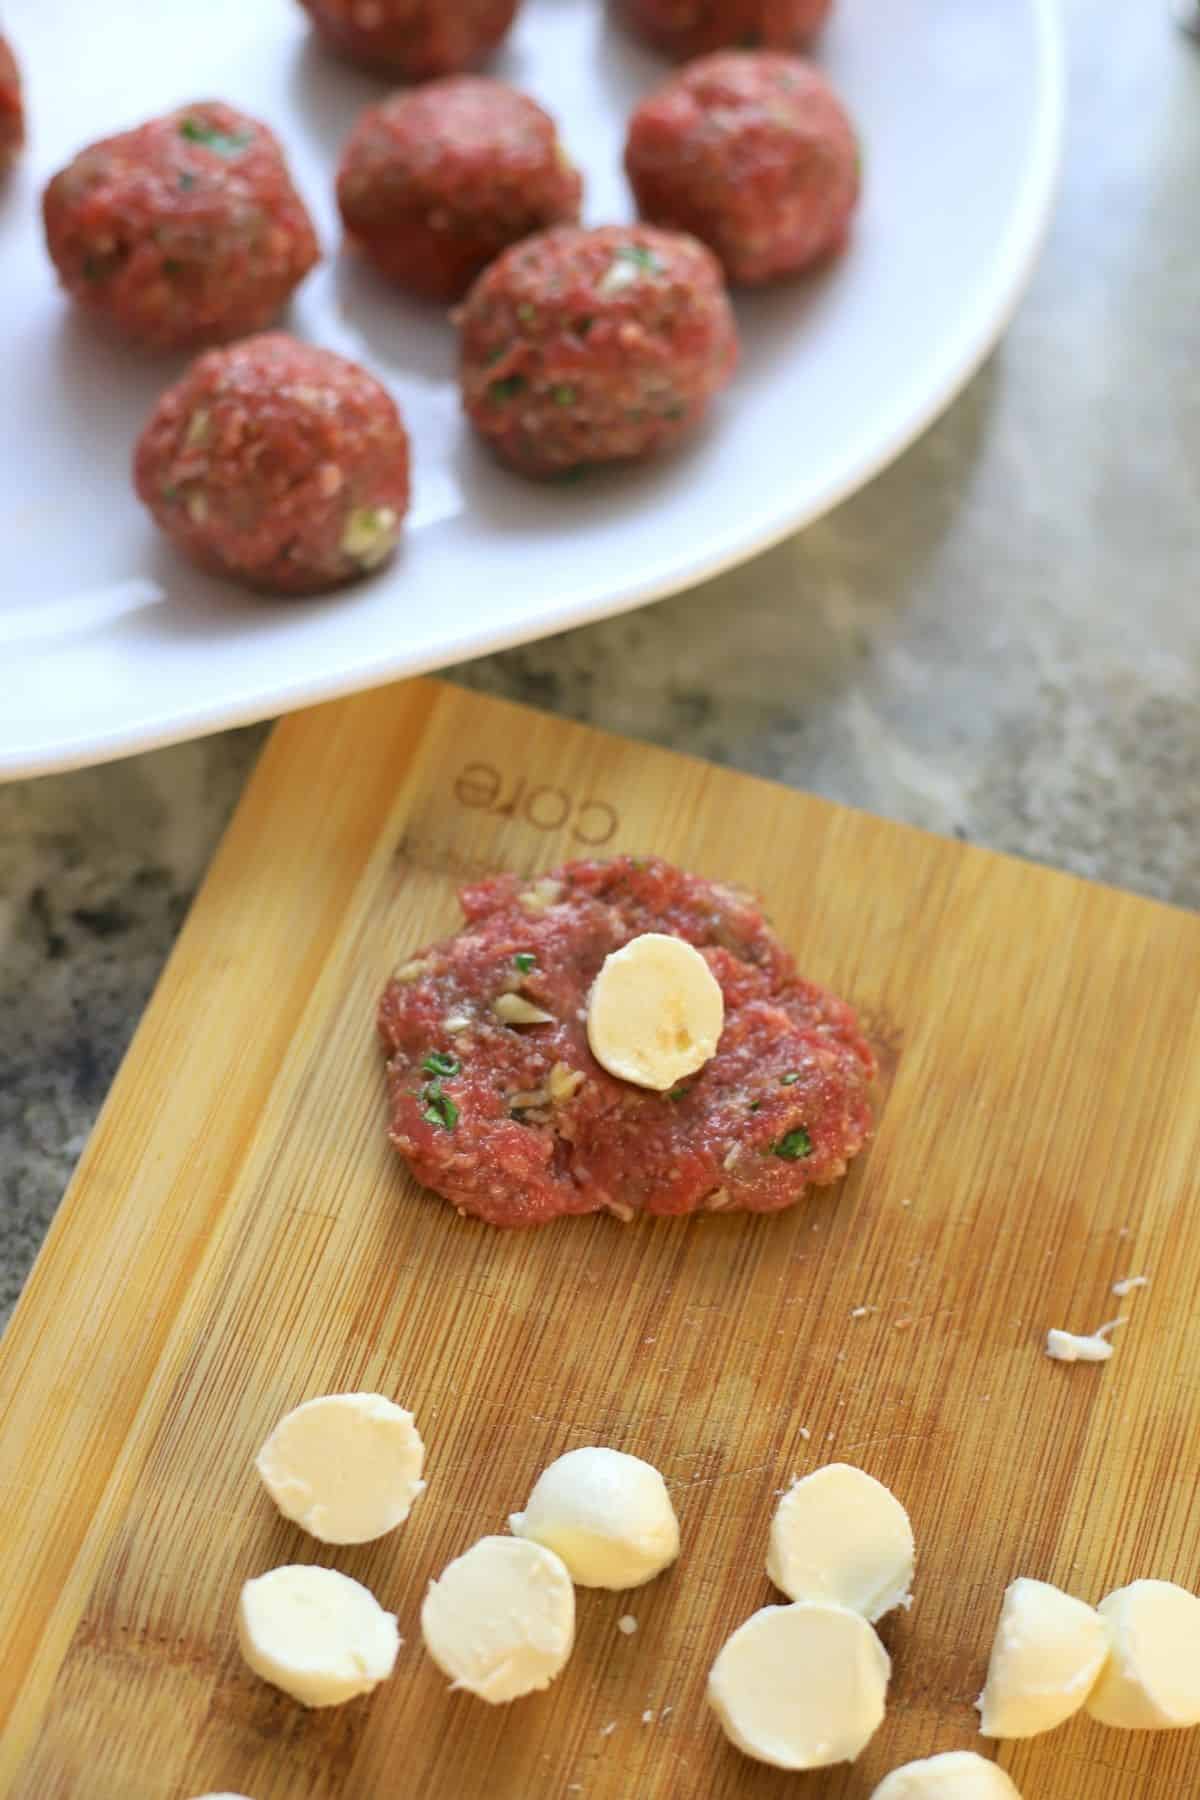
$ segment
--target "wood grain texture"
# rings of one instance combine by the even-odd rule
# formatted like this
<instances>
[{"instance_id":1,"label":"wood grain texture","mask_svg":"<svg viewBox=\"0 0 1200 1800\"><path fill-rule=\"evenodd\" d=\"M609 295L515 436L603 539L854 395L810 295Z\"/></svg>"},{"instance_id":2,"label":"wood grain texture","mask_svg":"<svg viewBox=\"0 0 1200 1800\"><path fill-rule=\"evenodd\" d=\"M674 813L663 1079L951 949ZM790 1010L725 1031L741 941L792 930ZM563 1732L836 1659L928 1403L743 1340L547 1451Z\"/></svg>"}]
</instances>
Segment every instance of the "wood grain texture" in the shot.
<instances>
[{"instance_id":1,"label":"wood grain texture","mask_svg":"<svg viewBox=\"0 0 1200 1800\"><path fill-rule=\"evenodd\" d=\"M1200 1281L1200 919L835 808L814 799L431 683L413 683L298 715L276 730L161 981L0 1351L0 1795L30 1800L174 1800L224 1787L264 1800L655 1800L802 1795L861 1800L896 1762L974 1741L974 1710L1003 1585L1019 1572L1057 1581L1088 1599L1149 1573L1200 1587L1200 1352L1193 1332ZM494 867L533 873L603 840L758 887L805 972L858 1002L884 1064L878 1137L843 1185L780 1217L619 1223L600 1217L515 1235L467 1222L411 1184L387 1147L372 1008L389 969L405 952L457 925L456 882ZM751 1764L726 1746L702 1699L708 1665L729 1630L772 1595L762 1569L768 1520L781 1485L832 1457L856 1462L891 1485L911 1510L920 1552L916 1606L883 1630L896 1662L888 1721L856 1767L797 1778ZM675 1570L632 1597L581 1592L574 1660L550 1692L504 1709L453 1696L420 1648L417 1610L429 1576L518 1505L548 1459L588 1441L625 1447L662 1467L680 1512L685 1551ZM374 1387L415 1408L427 1440L429 1488L406 1527L375 1545L326 1552L277 1517L253 1476L252 1455L278 1415L305 1396ZM310 1715L244 1671L233 1641L239 1583L280 1562L313 1559L363 1578L399 1616L405 1643L395 1678L370 1701ZM1126 1736L1081 1721L1001 1756L1029 1800L1167 1800L1200 1791L1200 1733ZM1130 1315L1109 1366L1063 1368L1041 1354L1048 1324L1087 1330L1120 1311ZM1118 1303L1110 1284L1140 1272L1154 1285Z\"/></svg>"}]
</instances>

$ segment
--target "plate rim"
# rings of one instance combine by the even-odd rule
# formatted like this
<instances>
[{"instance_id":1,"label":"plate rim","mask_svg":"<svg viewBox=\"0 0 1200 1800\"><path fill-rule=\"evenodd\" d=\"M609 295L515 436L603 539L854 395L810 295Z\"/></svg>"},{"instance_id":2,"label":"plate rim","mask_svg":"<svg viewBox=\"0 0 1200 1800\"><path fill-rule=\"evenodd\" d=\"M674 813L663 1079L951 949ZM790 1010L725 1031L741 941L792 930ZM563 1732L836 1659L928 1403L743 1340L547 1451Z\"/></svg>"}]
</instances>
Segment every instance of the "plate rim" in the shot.
<instances>
[{"instance_id":1,"label":"plate rim","mask_svg":"<svg viewBox=\"0 0 1200 1800\"><path fill-rule=\"evenodd\" d=\"M1027 0L1037 46L1038 103L1030 152L1006 236L998 250L999 275L965 321L942 371L921 402L881 436L872 453L818 494L794 505L781 504L735 542L682 559L669 574L631 580L599 600L593 595L577 596L552 607L527 628L519 622L464 631L426 654L398 653L391 659L375 651L328 674L318 670L288 679L268 697L202 698L182 711L176 704L164 718L142 716L134 723L59 739L53 749L25 750L0 747L0 783L90 767L243 726L533 642L628 612L698 585L751 560L803 530L869 484L927 432L977 372L1003 336L1031 282L1052 218L1061 169L1066 117L1066 61L1064 28L1058 0Z\"/></svg>"}]
</instances>

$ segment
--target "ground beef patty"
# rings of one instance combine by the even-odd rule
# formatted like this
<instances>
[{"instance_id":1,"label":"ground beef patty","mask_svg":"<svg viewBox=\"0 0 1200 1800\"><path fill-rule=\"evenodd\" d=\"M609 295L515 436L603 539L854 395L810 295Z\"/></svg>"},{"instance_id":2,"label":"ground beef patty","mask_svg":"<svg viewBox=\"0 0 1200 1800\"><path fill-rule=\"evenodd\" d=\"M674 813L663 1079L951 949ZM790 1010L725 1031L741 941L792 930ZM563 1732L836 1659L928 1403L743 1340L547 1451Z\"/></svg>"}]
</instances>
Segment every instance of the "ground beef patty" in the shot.
<instances>
[{"instance_id":1,"label":"ground beef patty","mask_svg":"<svg viewBox=\"0 0 1200 1800\"><path fill-rule=\"evenodd\" d=\"M10 46L5 38L0 34L0 177L4 174L24 145L24 113L19 70Z\"/></svg>"},{"instance_id":2,"label":"ground beef patty","mask_svg":"<svg viewBox=\"0 0 1200 1800\"><path fill-rule=\"evenodd\" d=\"M806 47L818 33L831 8L832 0L622 0L624 11L634 30L646 41L665 54L682 61L728 47L793 50Z\"/></svg>"},{"instance_id":3,"label":"ground beef patty","mask_svg":"<svg viewBox=\"0 0 1200 1800\"><path fill-rule=\"evenodd\" d=\"M642 457L671 447L700 423L711 400L730 380L737 360L736 328L719 266L706 248L691 237L646 226L561 227L524 240L501 255L477 280L462 309L460 371L465 409L477 429L500 458L526 475L555 476L591 464Z\"/></svg>"},{"instance_id":4,"label":"ground beef patty","mask_svg":"<svg viewBox=\"0 0 1200 1800\"><path fill-rule=\"evenodd\" d=\"M838 252L844 245L861 186L856 133L836 93L819 71L802 59L781 53L726 51L702 59L681 70L641 103L630 120L625 165L642 215L660 225L690 231L714 249L732 283L751 284L798 272Z\"/></svg>"},{"instance_id":5,"label":"ground beef patty","mask_svg":"<svg viewBox=\"0 0 1200 1800\"><path fill-rule=\"evenodd\" d=\"M580 175L563 154L552 117L532 99L499 81L460 75L395 95L362 115L345 148L337 181L339 206L347 231L390 279L431 299L459 298L486 265L507 246L545 227L578 219L582 187Z\"/></svg>"},{"instance_id":6,"label":"ground beef patty","mask_svg":"<svg viewBox=\"0 0 1200 1800\"><path fill-rule=\"evenodd\" d=\"M319 259L319 247L310 218L290 178L280 145L269 127L219 102L198 102L86 148L49 183L42 202L48 247L64 287L83 306L108 318L126 337L154 348L187 348L225 341L263 328L273 322L298 284Z\"/></svg>"},{"instance_id":7,"label":"ground beef patty","mask_svg":"<svg viewBox=\"0 0 1200 1800\"><path fill-rule=\"evenodd\" d=\"M741 1209L767 1212L790 1206L810 1187L835 1182L868 1137L873 1056L849 1006L801 978L752 897L680 871L657 858L575 862L533 882L506 875L462 890L466 929L398 967L381 1001L378 1026L388 1059L391 1139L418 1179L464 1212L501 1226L535 1225L569 1214L608 1210L620 1217ZM647 931L668 932L699 947L724 993L725 1025L715 1057L667 1096L636 1087L606 1074L589 1051L584 1014L590 987L607 955Z\"/></svg>"},{"instance_id":8,"label":"ground beef patty","mask_svg":"<svg viewBox=\"0 0 1200 1800\"><path fill-rule=\"evenodd\" d=\"M335 49L374 70L414 82L456 72L493 51L505 37L518 10L519 0L300 0L320 33Z\"/></svg>"},{"instance_id":9,"label":"ground beef patty","mask_svg":"<svg viewBox=\"0 0 1200 1800\"><path fill-rule=\"evenodd\" d=\"M137 445L134 466L136 490L158 524L179 548L202 566L267 590L291 595L323 590L353 579L386 562L398 539L409 496L409 444L399 412L389 393L367 371L333 353L272 332L205 355L158 402Z\"/></svg>"}]
</instances>

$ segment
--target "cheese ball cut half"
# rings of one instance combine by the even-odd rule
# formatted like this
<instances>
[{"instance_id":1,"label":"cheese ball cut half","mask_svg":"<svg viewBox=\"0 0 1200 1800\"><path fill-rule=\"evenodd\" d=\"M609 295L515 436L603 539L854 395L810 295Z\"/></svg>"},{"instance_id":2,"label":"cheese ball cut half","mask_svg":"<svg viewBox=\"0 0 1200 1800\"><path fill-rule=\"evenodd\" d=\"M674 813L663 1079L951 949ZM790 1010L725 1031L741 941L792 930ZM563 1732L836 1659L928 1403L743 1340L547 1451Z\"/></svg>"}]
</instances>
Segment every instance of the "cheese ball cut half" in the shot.
<instances>
[{"instance_id":1,"label":"cheese ball cut half","mask_svg":"<svg viewBox=\"0 0 1200 1800\"><path fill-rule=\"evenodd\" d=\"M310 1565L285 1565L244 1583L239 1603L238 1630L241 1653L252 1671L311 1709L337 1705L372 1691L392 1673L400 1643L395 1616L383 1609L367 1587L336 1571Z\"/></svg>"},{"instance_id":2,"label":"cheese ball cut half","mask_svg":"<svg viewBox=\"0 0 1200 1800\"><path fill-rule=\"evenodd\" d=\"M562 1558L574 1582L585 1587L624 1590L645 1584L676 1560L680 1545L678 1522L660 1471L641 1459L609 1448L589 1447L569 1452L550 1465L537 1480L524 1512L511 1515L509 1525L514 1535L544 1545Z\"/></svg>"},{"instance_id":3,"label":"cheese ball cut half","mask_svg":"<svg viewBox=\"0 0 1200 1800\"><path fill-rule=\"evenodd\" d=\"M1175 1584L1156 1580L1140 1580L1106 1597L1098 1608L1107 1625L1111 1656L1087 1702L1087 1711L1098 1723L1119 1728L1141 1730L1181 1729L1200 1725L1200 1598Z\"/></svg>"},{"instance_id":4,"label":"cheese ball cut half","mask_svg":"<svg viewBox=\"0 0 1200 1800\"><path fill-rule=\"evenodd\" d=\"M704 1066L715 1053L724 1023L723 991L702 954L694 945L665 933L644 933L605 958L589 997L587 1029L592 1055L611 1075L663 1093Z\"/></svg>"},{"instance_id":5,"label":"cheese ball cut half","mask_svg":"<svg viewBox=\"0 0 1200 1800\"><path fill-rule=\"evenodd\" d=\"M793 1600L822 1601L844 1606L874 1623L896 1607L910 1605L915 1555L912 1527L906 1511L888 1488L858 1468L835 1462L798 1481L781 1497L771 1524L767 1561L768 1578Z\"/></svg>"},{"instance_id":6,"label":"cheese ball cut half","mask_svg":"<svg viewBox=\"0 0 1200 1800\"><path fill-rule=\"evenodd\" d=\"M871 1626L859 1614L842 1607L803 1602L761 1609L730 1637L714 1662L708 1681L708 1699L730 1741L748 1756L785 1770L809 1770L855 1760L883 1720L891 1661Z\"/></svg>"},{"instance_id":7,"label":"cheese ball cut half","mask_svg":"<svg viewBox=\"0 0 1200 1800\"><path fill-rule=\"evenodd\" d=\"M567 1662L573 1648L575 1612L574 1589L566 1566L552 1550L523 1539L494 1536L483 1538L453 1562L431 1584L422 1606L421 1623L425 1645L434 1662L450 1678L453 1688L467 1691L492 1704L503 1704L548 1687Z\"/></svg>"},{"instance_id":8,"label":"cheese ball cut half","mask_svg":"<svg viewBox=\"0 0 1200 1800\"><path fill-rule=\"evenodd\" d=\"M1083 1707L1109 1655L1108 1632L1102 1616L1093 1608L1047 1583L1020 1577L1006 1591L991 1654L985 1687L979 1702L982 1735L999 1739L1027 1738L1055 1728Z\"/></svg>"},{"instance_id":9,"label":"cheese ball cut half","mask_svg":"<svg viewBox=\"0 0 1200 1800\"><path fill-rule=\"evenodd\" d=\"M344 1545L370 1542L403 1523L423 1488L424 1446L412 1414L383 1396L367 1392L314 1397L283 1417L262 1447L255 1464L261 1480L282 1514L325 1543Z\"/></svg>"},{"instance_id":10,"label":"cheese ball cut half","mask_svg":"<svg viewBox=\"0 0 1200 1800\"><path fill-rule=\"evenodd\" d=\"M907 1764L891 1772L873 1792L870 1800L1022 1800L1019 1792L1008 1775L996 1764L973 1752L953 1751Z\"/></svg>"}]
</instances>

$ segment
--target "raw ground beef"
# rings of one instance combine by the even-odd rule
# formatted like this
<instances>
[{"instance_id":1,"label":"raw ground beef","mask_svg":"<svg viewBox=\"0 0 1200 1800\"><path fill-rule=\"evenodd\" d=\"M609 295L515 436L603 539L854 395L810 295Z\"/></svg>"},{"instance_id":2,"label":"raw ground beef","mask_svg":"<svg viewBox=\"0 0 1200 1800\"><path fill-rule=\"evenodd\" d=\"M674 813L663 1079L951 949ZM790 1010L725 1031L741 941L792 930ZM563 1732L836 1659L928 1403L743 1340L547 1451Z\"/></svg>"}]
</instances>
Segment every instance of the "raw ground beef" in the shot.
<instances>
[{"instance_id":1,"label":"raw ground beef","mask_svg":"<svg viewBox=\"0 0 1200 1800\"><path fill-rule=\"evenodd\" d=\"M535 100L503 83L482 77L458 76L397 93L362 114L343 152L337 183L338 203L346 230L384 274L399 285L431 299L456 299L503 249L536 231L578 218L583 181L560 147L554 120Z\"/></svg>"},{"instance_id":2,"label":"raw ground beef","mask_svg":"<svg viewBox=\"0 0 1200 1800\"><path fill-rule=\"evenodd\" d=\"M625 157L627 172L642 216L663 227L692 233L716 252L731 283L754 284L792 274L832 257L844 247L860 193L860 161L855 130L837 94L817 68L798 57L771 51L727 51L705 57L681 69L641 103L631 118Z\"/></svg>"},{"instance_id":3,"label":"raw ground beef","mask_svg":"<svg viewBox=\"0 0 1200 1800\"><path fill-rule=\"evenodd\" d=\"M345 358L278 333L266 333L205 354L160 398L143 431L134 456L135 489L163 532L199 565L268 591L292 595L321 591L361 576L385 563L396 547L409 498L408 437L394 400L371 374Z\"/></svg>"},{"instance_id":4,"label":"raw ground beef","mask_svg":"<svg viewBox=\"0 0 1200 1800\"><path fill-rule=\"evenodd\" d=\"M0 178L23 147L25 134L23 102L19 71L12 50L4 37L0 34Z\"/></svg>"},{"instance_id":5,"label":"raw ground beef","mask_svg":"<svg viewBox=\"0 0 1200 1800\"><path fill-rule=\"evenodd\" d=\"M460 70L493 51L505 37L518 10L519 0L300 0L318 31L333 48L375 71L409 81L420 81Z\"/></svg>"},{"instance_id":6,"label":"raw ground beef","mask_svg":"<svg viewBox=\"0 0 1200 1800\"><path fill-rule=\"evenodd\" d=\"M265 124L219 102L198 102L87 147L51 179L42 201L47 244L64 289L88 311L102 315L128 339L155 349L191 348L230 340L272 324L297 286L319 259L319 247L309 215L292 182L279 141Z\"/></svg>"},{"instance_id":7,"label":"raw ground beef","mask_svg":"<svg viewBox=\"0 0 1200 1800\"><path fill-rule=\"evenodd\" d=\"M817 35L831 9L832 0L623 0L625 13L633 29L657 50L682 61L724 48L764 48L792 50L806 47Z\"/></svg>"},{"instance_id":8,"label":"raw ground beef","mask_svg":"<svg viewBox=\"0 0 1200 1800\"><path fill-rule=\"evenodd\" d=\"M595 464L649 456L671 448L700 425L713 398L732 378L738 355L736 328L719 264L695 238L645 225L587 228L562 226L525 239L502 254L478 277L458 315L461 331L460 372L464 406L474 426L500 459L528 476L555 477Z\"/></svg>"},{"instance_id":9,"label":"raw ground beef","mask_svg":"<svg viewBox=\"0 0 1200 1800\"><path fill-rule=\"evenodd\" d=\"M608 1210L619 1217L729 1210L772 1211L794 1204L808 1188L837 1181L869 1136L874 1059L850 1006L800 977L752 896L681 871L657 858L574 862L532 882L506 874L461 891L466 928L400 964L382 997L377 1020L387 1059L391 1139L417 1179L466 1213L503 1227L542 1224L562 1215ZM698 946L724 992L725 1024L716 1056L667 1096L610 1077L591 1056L585 1026L588 991L606 956L648 930L672 933Z\"/></svg>"}]
</instances>

